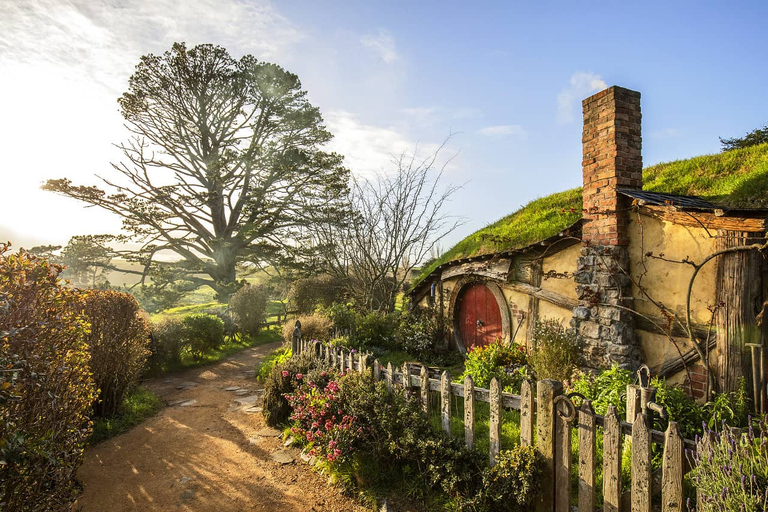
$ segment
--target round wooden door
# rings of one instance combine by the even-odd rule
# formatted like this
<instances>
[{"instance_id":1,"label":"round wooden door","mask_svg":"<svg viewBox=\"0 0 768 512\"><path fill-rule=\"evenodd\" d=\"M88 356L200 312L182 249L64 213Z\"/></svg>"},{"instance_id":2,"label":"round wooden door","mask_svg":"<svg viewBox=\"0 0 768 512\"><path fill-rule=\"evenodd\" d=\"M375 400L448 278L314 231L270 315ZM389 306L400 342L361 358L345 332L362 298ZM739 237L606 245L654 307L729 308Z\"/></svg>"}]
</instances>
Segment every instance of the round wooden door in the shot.
<instances>
[{"instance_id":1,"label":"round wooden door","mask_svg":"<svg viewBox=\"0 0 768 512\"><path fill-rule=\"evenodd\" d=\"M465 349L469 350L474 347L487 345L502 337L502 326L501 313L496 298L488 287L481 283L477 283L467 286L462 292L459 305L458 320L461 336Z\"/></svg>"}]
</instances>

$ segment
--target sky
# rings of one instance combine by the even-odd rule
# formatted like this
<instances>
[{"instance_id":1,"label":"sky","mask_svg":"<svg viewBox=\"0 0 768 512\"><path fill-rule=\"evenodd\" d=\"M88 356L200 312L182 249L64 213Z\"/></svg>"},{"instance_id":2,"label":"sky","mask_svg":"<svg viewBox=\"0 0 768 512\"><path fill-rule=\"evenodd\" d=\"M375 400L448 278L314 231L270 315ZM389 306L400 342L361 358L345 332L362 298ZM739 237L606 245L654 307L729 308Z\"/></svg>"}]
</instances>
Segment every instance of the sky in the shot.
<instances>
[{"instance_id":1,"label":"sky","mask_svg":"<svg viewBox=\"0 0 768 512\"><path fill-rule=\"evenodd\" d=\"M453 133L442 154L444 161L452 158L442 177L445 184L460 185L445 212L467 221L441 244L445 250L470 233L514 211L536 198L581 185L581 100L606 87L618 85L642 92L644 166L720 151L719 137L739 136L768 123L767 1L739 2L450 1L440 0L369 2L306 0L275 2L251 0L0 0L0 184L0 240L10 240L15 247L66 243L72 235L118 233L121 221L109 214L39 189L47 179L67 177L79 184L98 184L98 176L109 178L122 155L113 145L127 138L117 103L141 55L168 51L174 42L219 44L237 58L248 53L298 74L311 102L319 107L334 138L330 148L345 155L347 166L358 175L392 171L392 156L418 148L425 156Z\"/></svg>"}]
</instances>

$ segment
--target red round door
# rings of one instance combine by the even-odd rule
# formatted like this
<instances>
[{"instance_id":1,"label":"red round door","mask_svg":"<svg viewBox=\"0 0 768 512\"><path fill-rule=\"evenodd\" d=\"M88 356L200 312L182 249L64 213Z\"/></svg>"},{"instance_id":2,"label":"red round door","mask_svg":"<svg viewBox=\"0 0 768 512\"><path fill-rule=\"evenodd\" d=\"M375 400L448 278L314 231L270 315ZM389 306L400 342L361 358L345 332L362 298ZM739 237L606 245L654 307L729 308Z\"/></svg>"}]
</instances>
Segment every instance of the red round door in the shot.
<instances>
[{"instance_id":1,"label":"red round door","mask_svg":"<svg viewBox=\"0 0 768 512\"><path fill-rule=\"evenodd\" d=\"M458 317L460 332L465 349L469 350L474 347L487 345L502 337L502 325L500 309L495 297L489 288L483 284L478 283L467 286L463 291L460 297Z\"/></svg>"}]
</instances>

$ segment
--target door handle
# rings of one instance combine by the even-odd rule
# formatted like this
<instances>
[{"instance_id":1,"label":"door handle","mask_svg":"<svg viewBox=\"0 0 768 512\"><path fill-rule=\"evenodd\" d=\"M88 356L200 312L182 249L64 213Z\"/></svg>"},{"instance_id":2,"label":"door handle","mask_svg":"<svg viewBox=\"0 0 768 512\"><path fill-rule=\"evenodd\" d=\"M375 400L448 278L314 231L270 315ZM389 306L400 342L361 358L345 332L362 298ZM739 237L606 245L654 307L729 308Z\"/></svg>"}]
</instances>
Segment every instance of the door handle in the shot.
<instances>
[{"instance_id":1,"label":"door handle","mask_svg":"<svg viewBox=\"0 0 768 512\"><path fill-rule=\"evenodd\" d=\"M478 319L476 322L476 324L478 327L482 327L484 324L482 320Z\"/></svg>"}]
</instances>

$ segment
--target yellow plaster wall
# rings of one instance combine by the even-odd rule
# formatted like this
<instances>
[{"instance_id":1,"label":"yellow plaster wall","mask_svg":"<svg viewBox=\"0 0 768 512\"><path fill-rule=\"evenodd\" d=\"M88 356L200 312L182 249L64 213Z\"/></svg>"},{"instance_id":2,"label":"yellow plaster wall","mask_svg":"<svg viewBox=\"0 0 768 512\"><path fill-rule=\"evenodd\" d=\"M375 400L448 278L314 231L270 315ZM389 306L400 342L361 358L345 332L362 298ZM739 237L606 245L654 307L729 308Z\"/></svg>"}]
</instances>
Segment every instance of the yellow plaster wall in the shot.
<instances>
[{"instance_id":1,"label":"yellow plaster wall","mask_svg":"<svg viewBox=\"0 0 768 512\"><path fill-rule=\"evenodd\" d=\"M685 227L643 215L632 214L629 228L630 238L630 270L634 281L638 281L653 299L662 303L677 314L684 320L686 299L688 284L694 268L689 265L664 261L644 255L650 251L657 256L662 255L666 259L679 261L687 258L695 262L700 262L715 250L715 242L703 228ZM710 261L699 273L694 284L692 299L692 316L694 323L709 324L711 313L706 309L715 303L716 261ZM645 299L640 289L633 284L634 307L638 312L660 316L660 311L653 303Z\"/></svg>"},{"instance_id":2,"label":"yellow plaster wall","mask_svg":"<svg viewBox=\"0 0 768 512\"><path fill-rule=\"evenodd\" d=\"M566 328L569 327L570 321L572 317L572 310L563 308L543 300L539 300L539 318L544 318L557 320L561 322Z\"/></svg>"},{"instance_id":3,"label":"yellow plaster wall","mask_svg":"<svg viewBox=\"0 0 768 512\"><path fill-rule=\"evenodd\" d=\"M526 345L527 341L527 334L528 322L527 313L529 301L529 296L525 294L509 289L502 284L500 285L510 311L511 322L510 337L515 336L514 342L521 345ZM522 311L527 314L521 323L515 316L512 306L513 304Z\"/></svg>"},{"instance_id":4,"label":"yellow plaster wall","mask_svg":"<svg viewBox=\"0 0 768 512\"><path fill-rule=\"evenodd\" d=\"M577 262L581 249L581 244L576 244L559 251L554 252L550 255L545 256L542 262L542 270L544 275L551 271L559 273L566 273L571 277L576 270ZM541 284L541 288L555 292L567 297L577 299L575 284L572 277L565 278L543 278Z\"/></svg>"}]
</instances>

